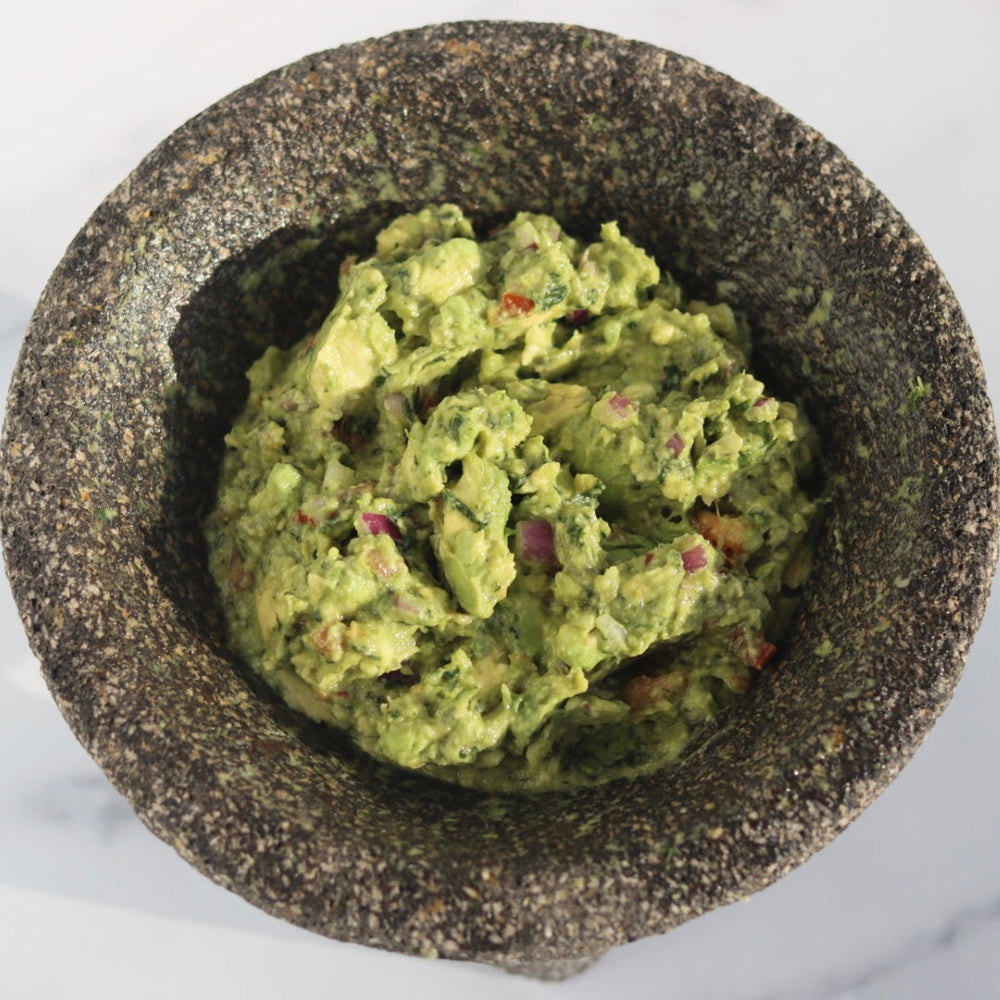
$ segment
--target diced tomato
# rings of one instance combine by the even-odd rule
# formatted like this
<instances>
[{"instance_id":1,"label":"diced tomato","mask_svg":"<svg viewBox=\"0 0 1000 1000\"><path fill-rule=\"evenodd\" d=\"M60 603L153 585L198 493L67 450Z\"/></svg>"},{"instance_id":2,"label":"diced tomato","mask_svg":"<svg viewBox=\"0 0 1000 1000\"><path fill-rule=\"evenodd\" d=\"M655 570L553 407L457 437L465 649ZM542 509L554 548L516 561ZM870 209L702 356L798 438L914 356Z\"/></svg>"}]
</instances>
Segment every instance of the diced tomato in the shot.
<instances>
[{"instance_id":1,"label":"diced tomato","mask_svg":"<svg viewBox=\"0 0 1000 1000\"><path fill-rule=\"evenodd\" d=\"M720 515L706 509L698 511L694 516L695 527L711 544L722 552L727 562L731 564L746 551L745 545L749 528L747 523L743 518Z\"/></svg>"},{"instance_id":2,"label":"diced tomato","mask_svg":"<svg viewBox=\"0 0 1000 1000\"><path fill-rule=\"evenodd\" d=\"M638 675L630 679L624 686L619 696L635 713L659 703L673 701L685 691L688 681L688 673L682 670L675 670L658 676Z\"/></svg>"},{"instance_id":3,"label":"diced tomato","mask_svg":"<svg viewBox=\"0 0 1000 1000\"><path fill-rule=\"evenodd\" d=\"M528 314L534 307L535 303L531 298L515 293L509 292L503 294L501 298L501 314L507 316Z\"/></svg>"},{"instance_id":4,"label":"diced tomato","mask_svg":"<svg viewBox=\"0 0 1000 1000\"><path fill-rule=\"evenodd\" d=\"M756 670L761 670L774 655L778 648L765 638L764 633L750 633L742 626L737 626L731 633L729 643L734 653L749 666Z\"/></svg>"}]
</instances>

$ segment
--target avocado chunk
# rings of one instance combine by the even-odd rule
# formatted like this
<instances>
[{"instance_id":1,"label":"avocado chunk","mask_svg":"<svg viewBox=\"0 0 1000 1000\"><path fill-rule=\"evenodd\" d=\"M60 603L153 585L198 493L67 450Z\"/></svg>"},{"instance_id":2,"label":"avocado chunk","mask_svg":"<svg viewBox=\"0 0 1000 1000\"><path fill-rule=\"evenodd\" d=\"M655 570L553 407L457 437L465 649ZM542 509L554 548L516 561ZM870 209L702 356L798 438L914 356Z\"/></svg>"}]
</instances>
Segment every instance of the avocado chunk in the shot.
<instances>
[{"instance_id":1,"label":"avocado chunk","mask_svg":"<svg viewBox=\"0 0 1000 1000\"><path fill-rule=\"evenodd\" d=\"M498 602L504 598L516 574L515 561L507 541L507 525L512 506L508 477L503 470L472 452L462 460L462 475L453 487L444 489L432 505L431 521L433 526L431 541L442 571L457 601L465 611L478 618L489 618Z\"/></svg>"}]
</instances>

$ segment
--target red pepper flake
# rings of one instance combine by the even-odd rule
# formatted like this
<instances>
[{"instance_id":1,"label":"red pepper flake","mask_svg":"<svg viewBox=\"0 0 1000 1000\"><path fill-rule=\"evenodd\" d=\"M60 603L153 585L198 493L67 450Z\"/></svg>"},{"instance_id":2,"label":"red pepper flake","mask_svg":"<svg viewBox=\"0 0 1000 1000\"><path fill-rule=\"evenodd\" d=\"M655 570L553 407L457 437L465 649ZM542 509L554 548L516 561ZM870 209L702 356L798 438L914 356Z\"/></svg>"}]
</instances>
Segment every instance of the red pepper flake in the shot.
<instances>
[{"instance_id":1,"label":"red pepper flake","mask_svg":"<svg viewBox=\"0 0 1000 1000\"><path fill-rule=\"evenodd\" d=\"M293 513L293 519L300 525L307 525L313 528L317 527L318 523L316 519L310 516L300 509L296 509Z\"/></svg>"},{"instance_id":2,"label":"red pepper flake","mask_svg":"<svg viewBox=\"0 0 1000 1000\"><path fill-rule=\"evenodd\" d=\"M762 396L757 399L753 402L753 407L760 407L765 405L771 401L772 397L766 396Z\"/></svg>"},{"instance_id":3,"label":"red pepper flake","mask_svg":"<svg viewBox=\"0 0 1000 1000\"><path fill-rule=\"evenodd\" d=\"M705 550L702 546L696 546L683 552L681 555L683 565L686 572L692 573L707 566L709 561L708 556Z\"/></svg>"},{"instance_id":4,"label":"red pepper flake","mask_svg":"<svg viewBox=\"0 0 1000 1000\"><path fill-rule=\"evenodd\" d=\"M678 433L674 433L666 442L666 447L672 452L675 457L679 457L684 449L684 440Z\"/></svg>"},{"instance_id":5,"label":"red pepper flake","mask_svg":"<svg viewBox=\"0 0 1000 1000\"><path fill-rule=\"evenodd\" d=\"M535 241L533 241L527 245L525 249L532 250L538 250L538 243Z\"/></svg>"},{"instance_id":6,"label":"red pepper flake","mask_svg":"<svg viewBox=\"0 0 1000 1000\"><path fill-rule=\"evenodd\" d=\"M652 561L654 557L654 552L650 552L645 555L643 564L645 568L649 566Z\"/></svg>"},{"instance_id":7,"label":"red pepper flake","mask_svg":"<svg viewBox=\"0 0 1000 1000\"><path fill-rule=\"evenodd\" d=\"M572 326L577 326L586 323L591 317L590 309L582 308L573 310L566 314L565 319L566 323Z\"/></svg>"},{"instance_id":8,"label":"red pepper flake","mask_svg":"<svg viewBox=\"0 0 1000 1000\"><path fill-rule=\"evenodd\" d=\"M393 540L402 538L399 528L387 515L371 512L363 512L360 516L361 521L368 533L373 535L388 534Z\"/></svg>"},{"instance_id":9,"label":"red pepper flake","mask_svg":"<svg viewBox=\"0 0 1000 1000\"><path fill-rule=\"evenodd\" d=\"M508 292L503 294L501 298L501 307L500 312L502 316L523 315L530 312L534 308L535 304L531 298L515 293Z\"/></svg>"}]
</instances>

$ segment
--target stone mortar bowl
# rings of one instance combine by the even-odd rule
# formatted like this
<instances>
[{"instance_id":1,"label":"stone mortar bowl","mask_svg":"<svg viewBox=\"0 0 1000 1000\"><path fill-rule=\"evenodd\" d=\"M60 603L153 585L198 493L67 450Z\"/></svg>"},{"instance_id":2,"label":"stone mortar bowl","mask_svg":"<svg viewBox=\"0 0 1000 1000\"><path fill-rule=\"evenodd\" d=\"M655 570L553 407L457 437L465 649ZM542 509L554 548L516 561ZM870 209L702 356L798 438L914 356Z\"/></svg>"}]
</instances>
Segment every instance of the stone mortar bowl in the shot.
<instances>
[{"instance_id":1,"label":"stone mortar bowl","mask_svg":"<svg viewBox=\"0 0 1000 1000\"><path fill-rule=\"evenodd\" d=\"M669 928L772 883L841 832L900 771L949 699L985 605L997 554L998 464L994 423L974 342L952 293L923 245L887 201L834 146L766 98L689 58L577 27L467 22L410 31L313 55L250 84L184 125L151 153L96 211L53 274L33 317L9 396L0 500L8 577L51 691L75 733L151 830L212 879L272 914L333 938L406 953L476 960L548 977L567 975L607 948ZM581 236L611 218L683 281L689 294L723 295L752 319L757 368L778 392L800 399L822 432L830 498L813 569L793 628L771 668L678 765L641 781L528 799L460 791L382 767L280 705L227 650L198 528L212 497L222 433L242 405L246 366L269 341L290 342L310 331L331 304L339 262L397 213L443 199L457 202L486 226L523 208L550 212Z\"/></svg>"}]
</instances>

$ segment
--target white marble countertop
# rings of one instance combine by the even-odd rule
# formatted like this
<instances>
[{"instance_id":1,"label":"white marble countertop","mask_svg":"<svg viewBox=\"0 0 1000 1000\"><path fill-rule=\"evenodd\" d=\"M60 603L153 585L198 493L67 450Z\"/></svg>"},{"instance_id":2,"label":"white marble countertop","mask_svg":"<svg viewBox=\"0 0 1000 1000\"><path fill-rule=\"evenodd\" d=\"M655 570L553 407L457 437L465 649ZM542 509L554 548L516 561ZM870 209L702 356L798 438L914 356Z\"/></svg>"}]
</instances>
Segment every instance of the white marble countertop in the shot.
<instances>
[{"instance_id":1,"label":"white marble countertop","mask_svg":"<svg viewBox=\"0 0 1000 1000\"><path fill-rule=\"evenodd\" d=\"M146 831L74 739L45 692L5 584L0 595L0 997L16 998L267 998L301 995L448 997L674 997L696 1000L1000 998L1000 676L1000 593L995 595L953 702L901 777L850 829L800 869L749 901L714 912L667 935L621 948L569 983L545 986L476 966L408 958L327 941L271 919L203 878ZM226 92L308 52L418 24L475 17L571 21L641 39L699 58L779 101L844 149L919 231L951 282L977 334L995 404L1000 400L1000 338L996 302L1000 206L996 178L1000 152L1000 5L982 0L888 2L761 0L667 0L659 3L437 2L402 4L176 0L168 4L39 0L4 11L0 58L0 380L5 388L33 304L66 245L101 199L162 136Z\"/></svg>"}]
</instances>

